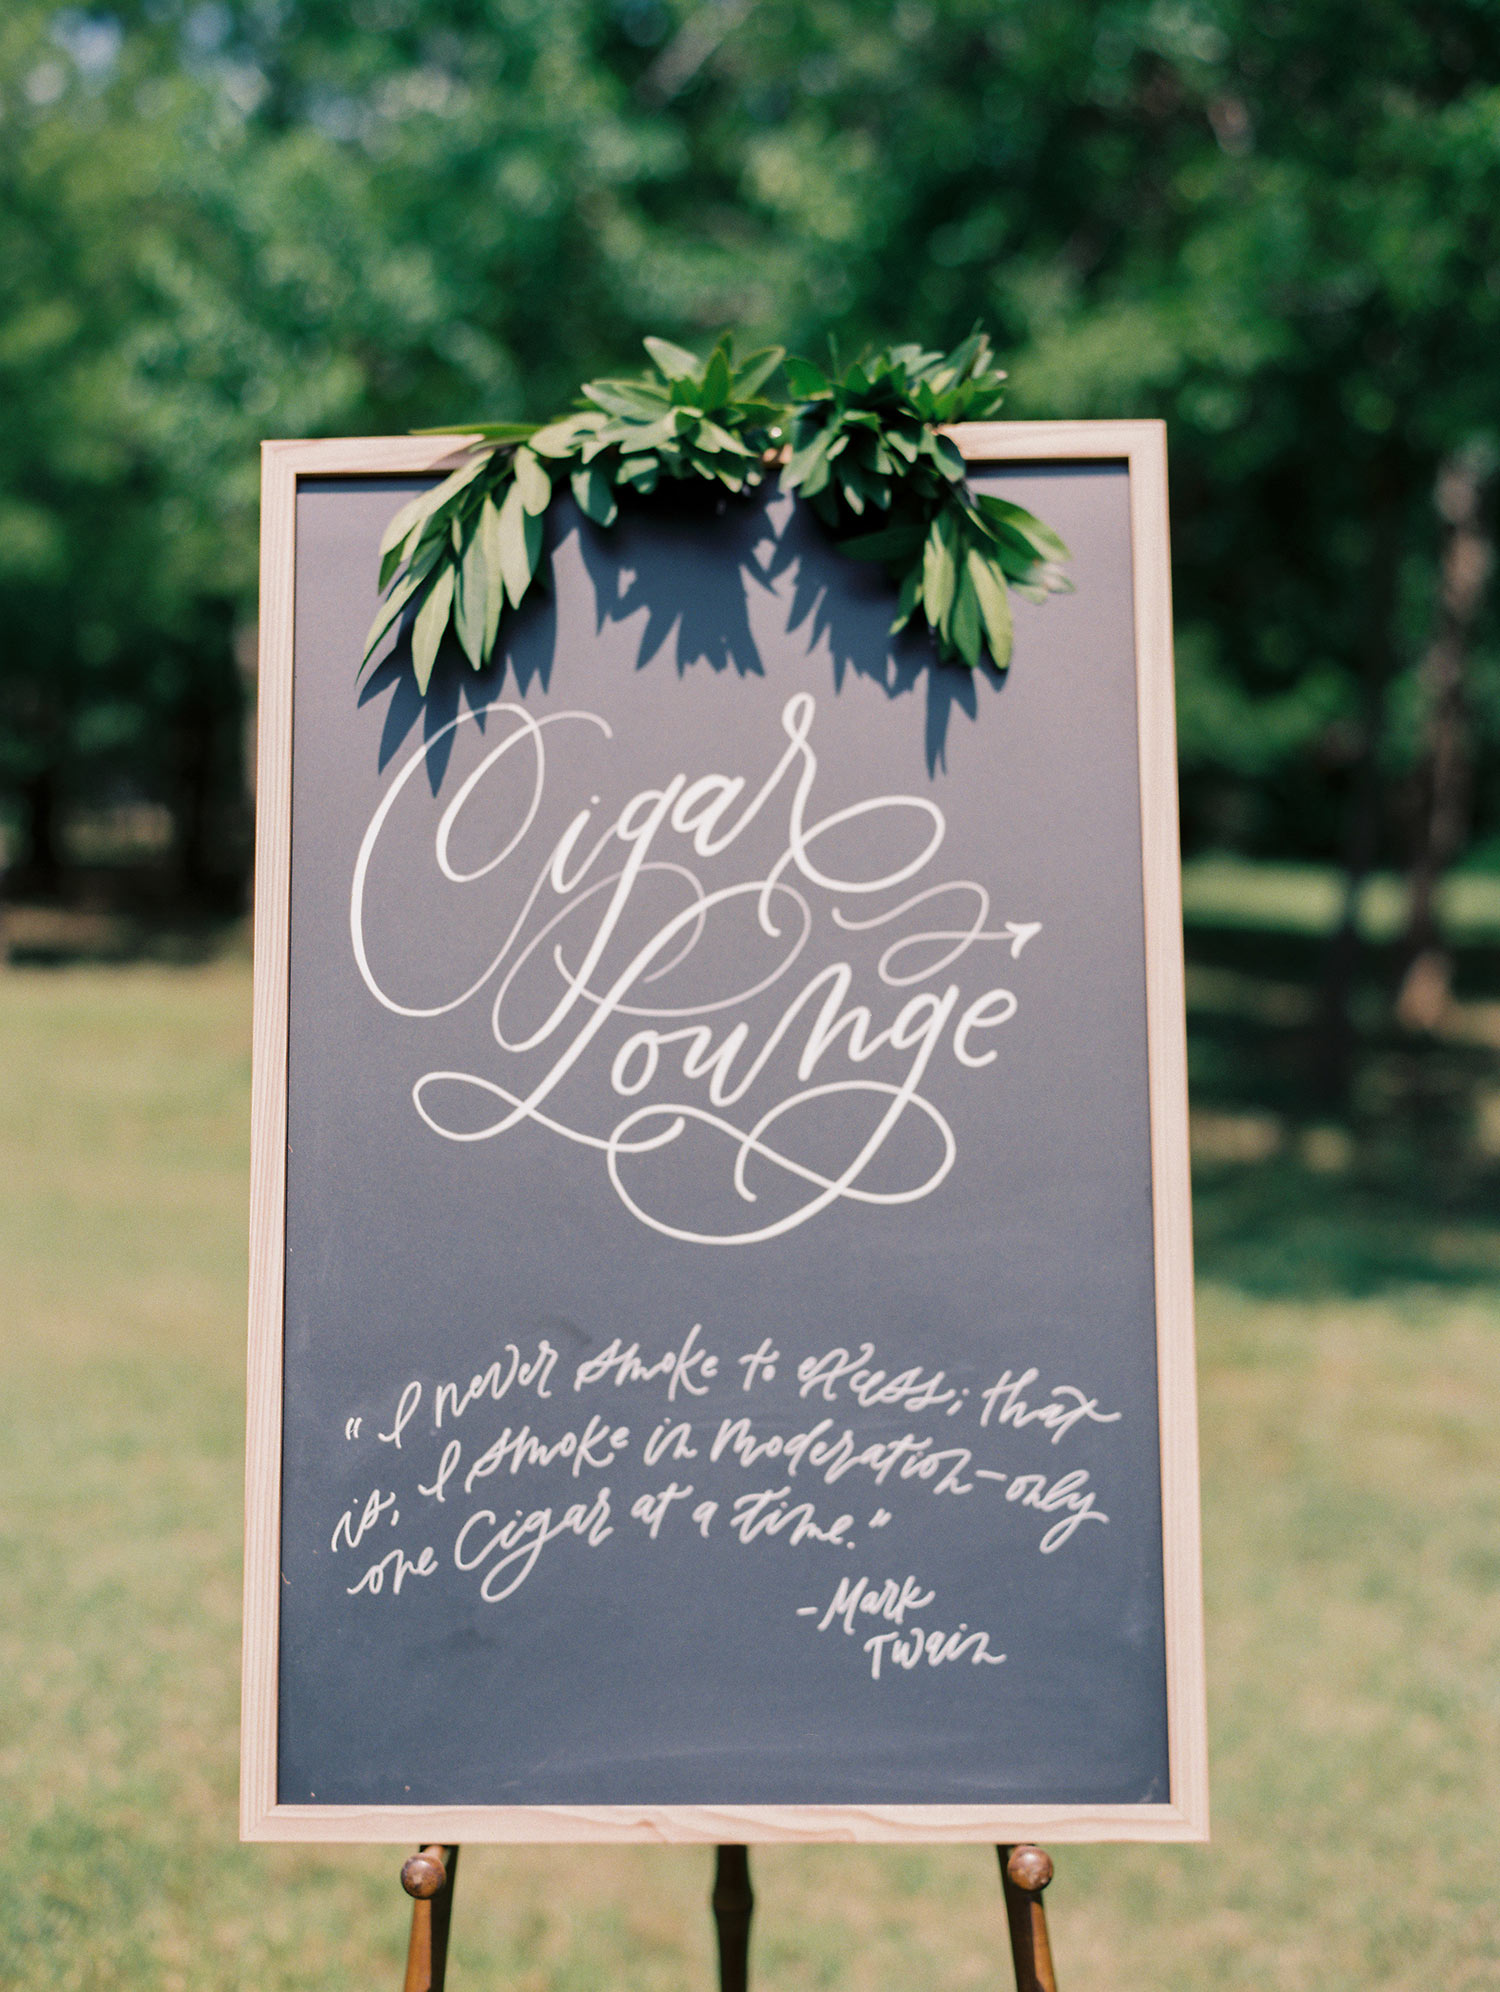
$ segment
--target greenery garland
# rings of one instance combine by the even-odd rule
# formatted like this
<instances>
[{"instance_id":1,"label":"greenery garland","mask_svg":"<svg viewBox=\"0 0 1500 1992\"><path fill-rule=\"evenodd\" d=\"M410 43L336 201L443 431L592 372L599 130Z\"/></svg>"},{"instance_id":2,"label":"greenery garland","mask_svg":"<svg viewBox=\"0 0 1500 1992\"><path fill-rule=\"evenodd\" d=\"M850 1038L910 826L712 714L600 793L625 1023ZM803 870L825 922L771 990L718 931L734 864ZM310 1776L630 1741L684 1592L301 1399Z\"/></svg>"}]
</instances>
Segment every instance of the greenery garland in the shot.
<instances>
[{"instance_id":1,"label":"greenery garland","mask_svg":"<svg viewBox=\"0 0 1500 1992\"><path fill-rule=\"evenodd\" d=\"M940 657L975 669L985 657L1004 672L1013 648L1009 590L1038 601L1071 585L1062 570L1069 552L1057 534L1023 507L969 489L963 458L943 428L995 415L1006 375L994 367L988 338L977 331L946 356L898 344L831 372L771 347L736 362L727 334L704 360L663 339L645 339L653 370L637 378L603 378L584 385L574 412L546 424L473 424L421 433L476 435L479 439L457 472L400 508L382 539L379 587L387 593L368 635L361 672L393 625L411 611L411 661L423 696L448 628L476 671L491 660L506 607L518 609L538 580L544 517L564 476L581 511L601 528L614 524L621 490L647 495L663 480L699 480L739 495L779 469L781 488L800 492L842 552L884 565L899 591L893 633L920 615L935 635ZM771 399L764 390L783 364L790 399Z\"/></svg>"}]
</instances>

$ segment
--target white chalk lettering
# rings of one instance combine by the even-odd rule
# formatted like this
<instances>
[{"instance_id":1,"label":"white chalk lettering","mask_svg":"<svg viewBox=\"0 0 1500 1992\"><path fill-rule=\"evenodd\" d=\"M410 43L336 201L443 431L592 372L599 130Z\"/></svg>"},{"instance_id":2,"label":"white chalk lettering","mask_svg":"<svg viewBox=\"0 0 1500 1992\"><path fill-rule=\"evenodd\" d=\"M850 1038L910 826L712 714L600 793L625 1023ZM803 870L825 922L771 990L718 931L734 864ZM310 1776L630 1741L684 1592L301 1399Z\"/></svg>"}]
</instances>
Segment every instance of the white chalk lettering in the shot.
<instances>
[{"instance_id":1,"label":"white chalk lettering","mask_svg":"<svg viewBox=\"0 0 1500 1992\"><path fill-rule=\"evenodd\" d=\"M476 1510L459 1529L454 1548L455 1567L466 1572L489 1565L478 1591L486 1603L498 1603L514 1594L532 1573L544 1549L560 1537L571 1533L595 1549L613 1533L609 1486L600 1487L592 1503L578 1502L568 1507L556 1521L549 1505L525 1513L518 1509L513 1519L497 1527L494 1510ZM471 1530L487 1528L493 1531L481 1547L471 1553L468 1544Z\"/></svg>"},{"instance_id":2,"label":"white chalk lettering","mask_svg":"<svg viewBox=\"0 0 1500 1992\"><path fill-rule=\"evenodd\" d=\"M1104 1424L1120 1421L1121 1412L1100 1412L1097 1399L1086 1395L1074 1385L1060 1384L1051 1389L1048 1401L1031 1407L1020 1393L1035 1383L1040 1372L1033 1366L1014 1378L1008 1368L995 1384L981 1394L981 1426L989 1426L993 1417L996 1424L1022 1429L1034 1423L1050 1433L1054 1445L1083 1420Z\"/></svg>"},{"instance_id":3,"label":"white chalk lettering","mask_svg":"<svg viewBox=\"0 0 1500 1992\"><path fill-rule=\"evenodd\" d=\"M680 769L610 806L575 794L614 735L601 714L577 708L534 717L512 700L466 710L438 728L397 767L363 833L350 882L349 935L356 966L369 995L416 1033L472 1003L487 1003L489 1048L478 1065L425 1070L410 1088L413 1108L434 1135L455 1143L493 1142L524 1124L594 1152L619 1201L642 1224L674 1240L721 1247L774 1240L842 1201L889 1209L933 1195L957 1158L953 1126L930 1093L941 1064L948 1084L979 1084L999 1057L989 1037L1018 1014L1016 993L949 980L995 943L1016 962L1041 922L991 919L990 892L976 880L932 876L948 822L930 795L876 793L819 816L815 697L804 690L784 702L780 758L759 773ZM401 959L370 909L387 869L386 848L422 819L423 769L476 727L483 739L430 835L433 895L403 902L404 919L479 885L505 909L476 924L473 954L438 1000L417 1002L394 987L384 958ZM512 1384L501 1364L444 1387L433 1408L437 1425ZM687 961L731 960L737 983L674 1002L663 987ZM562 1117L577 1072L596 1073L597 1125ZM858 989L849 937L878 932L884 942L868 991ZM840 1160L808 1160L813 1133L823 1155L829 1100L840 1103ZM819 944L850 954L798 969ZM701 1189L719 1183L719 1209L701 1216ZM895 903L851 911L874 896L896 894ZM747 1007L773 989L776 1011ZM691 1191L691 1221L675 1207Z\"/></svg>"},{"instance_id":4,"label":"white chalk lettering","mask_svg":"<svg viewBox=\"0 0 1500 1992\"><path fill-rule=\"evenodd\" d=\"M413 1562L400 1548L394 1549L378 1562L371 1565L357 1583L346 1588L350 1596L364 1592L372 1596L381 1594L389 1575L391 1595L398 1595L406 1578L411 1576L430 1577L438 1568L434 1550L429 1546L423 1549Z\"/></svg>"}]
</instances>

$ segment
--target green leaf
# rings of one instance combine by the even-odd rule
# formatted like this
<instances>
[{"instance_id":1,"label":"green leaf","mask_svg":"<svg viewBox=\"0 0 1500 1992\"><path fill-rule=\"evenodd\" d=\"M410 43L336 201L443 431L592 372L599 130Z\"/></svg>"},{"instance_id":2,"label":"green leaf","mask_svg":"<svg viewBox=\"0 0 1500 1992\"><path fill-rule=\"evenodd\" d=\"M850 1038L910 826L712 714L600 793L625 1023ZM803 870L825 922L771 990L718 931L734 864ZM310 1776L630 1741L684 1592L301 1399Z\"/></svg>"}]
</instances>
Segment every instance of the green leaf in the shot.
<instances>
[{"instance_id":1,"label":"green leaf","mask_svg":"<svg viewBox=\"0 0 1500 1992\"><path fill-rule=\"evenodd\" d=\"M602 419L601 412L588 410L549 424L535 431L530 438L530 447L536 454L552 458L565 458L574 454L599 425Z\"/></svg>"},{"instance_id":2,"label":"green leaf","mask_svg":"<svg viewBox=\"0 0 1500 1992\"><path fill-rule=\"evenodd\" d=\"M620 445L623 454L629 455L659 448L674 441L678 433L679 412L674 410L657 420L640 426L621 438Z\"/></svg>"},{"instance_id":3,"label":"green leaf","mask_svg":"<svg viewBox=\"0 0 1500 1992\"><path fill-rule=\"evenodd\" d=\"M832 383L820 367L800 357L794 356L786 360L786 376L793 398L799 400L811 399L828 393Z\"/></svg>"},{"instance_id":4,"label":"green leaf","mask_svg":"<svg viewBox=\"0 0 1500 1992\"><path fill-rule=\"evenodd\" d=\"M645 419L656 416L669 402L670 398L666 391L646 383L641 384L610 381L600 381L586 385L582 392L587 399L608 414L629 419Z\"/></svg>"},{"instance_id":5,"label":"green leaf","mask_svg":"<svg viewBox=\"0 0 1500 1992\"><path fill-rule=\"evenodd\" d=\"M422 573L409 573L404 575L378 609L367 635L362 653L363 663L367 663L378 644L400 615L426 576Z\"/></svg>"},{"instance_id":6,"label":"green leaf","mask_svg":"<svg viewBox=\"0 0 1500 1992\"><path fill-rule=\"evenodd\" d=\"M459 568L454 600L453 623L458 640L473 669L480 670L486 660L485 631L489 592L489 579L486 544L477 528L471 536Z\"/></svg>"},{"instance_id":7,"label":"green leaf","mask_svg":"<svg viewBox=\"0 0 1500 1992\"><path fill-rule=\"evenodd\" d=\"M528 527L531 517L525 510L518 487L513 484L507 494L498 519L500 566L506 592L513 607L519 607L530 585L534 565L528 553Z\"/></svg>"},{"instance_id":8,"label":"green leaf","mask_svg":"<svg viewBox=\"0 0 1500 1992\"><path fill-rule=\"evenodd\" d=\"M961 453L949 437L934 432L929 441L929 453L944 475L951 481L961 483L967 478L966 463Z\"/></svg>"},{"instance_id":9,"label":"green leaf","mask_svg":"<svg viewBox=\"0 0 1500 1992\"><path fill-rule=\"evenodd\" d=\"M977 504L982 517L988 522L1007 527L1045 558L1063 561L1070 559L1070 551L1057 533L1026 509L991 494L978 494Z\"/></svg>"},{"instance_id":10,"label":"green leaf","mask_svg":"<svg viewBox=\"0 0 1500 1992\"><path fill-rule=\"evenodd\" d=\"M365 662L380 639L406 605L415 591L421 586L444 556L444 537L427 537L409 561L397 585L386 598L372 625L365 652Z\"/></svg>"},{"instance_id":11,"label":"green leaf","mask_svg":"<svg viewBox=\"0 0 1500 1992\"><path fill-rule=\"evenodd\" d=\"M829 428L818 430L807 443L794 449L782 471L781 482L784 490L802 489L810 498L828 482L827 455L833 435Z\"/></svg>"},{"instance_id":12,"label":"green leaf","mask_svg":"<svg viewBox=\"0 0 1500 1992\"><path fill-rule=\"evenodd\" d=\"M670 381L697 379L702 364L694 354L664 339L648 336L643 341L644 347L663 376Z\"/></svg>"},{"instance_id":13,"label":"green leaf","mask_svg":"<svg viewBox=\"0 0 1500 1992\"><path fill-rule=\"evenodd\" d=\"M976 669L980 661L982 637L980 609L966 562L959 572L950 623L952 641L969 670Z\"/></svg>"},{"instance_id":14,"label":"green leaf","mask_svg":"<svg viewBox=\"0 0 1500 1992\"><path fill-rule=\"evenodd\" d=\"M919 561L908 570L903 580L898 598L897 611L890 626L890 632L893 636L906 627L915 611L922 601L923 566Z\"/></svg>"},{"instance_id":15,"label":"green leaf","mask_svg":"<svg viewBox=\"0 0 1500 1992\"><path fill-rule=\"evenodd\" d=\"M981 371L989 353L989 342L984 333L977 328L949 354L947 363L956 378L963 379Z\"/></svg>"},{"instance_id":16,"label":"green leaf","mask_svg":"<svg viewBox=\"0 0 1500 1992\"><path fill-rule=\"evenodd\" d=\"M724 346L716 346L708 361L701 398L701 406L706 413L716 412L729 400L733 386L733 378Z\"/></svg>"},{"instance_id":17,"label":"green leaf","mask_svg":"<svg viewBox=\"0 0 1500 1992\"><path fill-rule=\"evenodd\" d=\"M516 486L520 493L522 505L528 514L539 515L545 513L552 496L552 481L531 450L523 447L516 451L513 464Z\"/></svg>"},{"instance_id":18,"label":"green leaf","mask_svg":"<svg viewBox=\"0 0 1500 1992\"><path fill-rule=\"evenodd\" d=\"M992 659L997 669L1003 671L1008 668L1012 652L1013 630L1008 591L1003 577L978 548L970 547L965 555L965 568L977 602Z\"/></svg>"},{"instance_id":19,"label":"green leaf","mask_svg":"<svg viewBox=\"0 0 1500 1992\"><path fill-rule=\"evenodd\" d=\"M697 440L699 446L707 450L739 457L748 457L751 453L739 437L727 431L718 424L709 420L705 420L698 425Z\"/></svg>"},{"instance_id":20,"label":"green leaf","mask_svg":"<svg viewBox=\"0 0 1500 1992\"><path fill-rule=\"evenodd\" d=\"M455 571L452 565L445 565L437 574L416 616L412 637L412 657L417 686L420 693L426 695L433 668L448 621L454 593Z\"/></svg>"},{"instance_id":21,"label":"green leaf","mask_svg":"<svg viewBox=\"0 0 1500 1992\"><path fill-rule=\"evenodd\" d=\"M928 622L937 630L944 633L953 602L957 576L951 529L946 514L940 513L933 521L926 540L923 559L923 596Z\"/></svg>"},{"instance_id":22,"label":"green leaf","mask_svg":"<svg viewBox=\"0 0 1500 1992\"><path fill-rule=\"evenodd\" d=\"M420 519L412 525L406 537L385 551L381 558L377 585L382 592L401 568L420 565L426 548L442 536L441 518L446 515L438 515L437 519Z\"/></svg>"},{"instance_id":23,"label":"green leaf","mask_svg":"<svg viewBox=\"0 0 1500 1992\"><path fill-rule=\"evenodd\" d=\"M734 371L734 394L737 401L749 401L777 369L785 358L785 348L773 346L748 355Z\"/></svg>"},{"instance_id":24,"label":"green leaf","mask_svg":"<svg viewBox=\"0 0 1500 1992\"><path fill-rule=\"evenodd\" d=\"M479 437L488 442L505 445L527 440L535 431L537 425L528 423L474 423L470 423L412 430L408 433L416 435L470 435Z\"/></svg>"},{"instance_id":25,"label":"green leaf","mask_svg":"<svg viewBox=\"0 0 1500 1992\"><path fill-rule=\"evenodd\" d=\"M574 498L585 515L598 524L605 527L612 525L617 517L617 504L608 481L600 471L589 465L573 473L571 483Z\"/></svg>"},{"instance_id":26,"label":"green leaf","mask_svg":"<svg viewBox=\"0 0 1500 1992\"><path fill-rule=\"evenodd\" d=\"M413 525L405 538L385 551L381 558L378 577L378 588L383 591L400 568L408 562L422 536L424 522L420 520Z\"/></svg>"},{"instance_id":27,"label":"green leaf","mask_svg":"<svg viewBox=\"0 0 1500 1992\"><path fill-rule=\"evenodd\" d=\"M483 557L486 581L482 651L484 658L492 657L495 649L505 593L502 567L499 511L490 495L486 495L474 537L483 544Z\"/></svg>"},{"instance_id":28,"label":"green leaf","mask_svg":"<svg viewBox=\"0 0 1500 1992\"><path fill-rule=\"evenodd\" d=\"M791 411L786 404L762 399L743 400L737 397L734 405L739 427L763 427L776 429L779 433L784 423L789 419Z\"/></svg>"},{"instance_id":29,"label":"green leaf","mask_svg":"<svg viewBox=\"0 0 1500 1992\"><path fill-rule=\"evenodd\" d=\"M380 542L378 550L383 557L398 550L409 536L432 512L440 501L440 486L418 494L401 507L390 521Z\"/></svg>"},{"instance_id":30,"label":"green leaf","mask_svg":"<svg viewBox=\"0 0 1500 1992\"><path fill-rule=\"evenodd\" d=\"M472 481L490 463L491 451L477 451L467 463L433 488L416 496L400 509L387 527L378 548L382 555L398 544L418 521L428 518Z\"/></svg>"},{"instance_id":31,"label":"green leaf","mask_svg":"<svg viewBox=\"0 0 1500 1992\"><path fill-rule=\"evenodd\" d=\"M544 520L541 515L527 513L525 518L524 527L527 560L533 579L535 578L544 541Z\"/></svg>"},{"instance_id":32,"label":"green leaf","mask_svg":"<svg viewBox=\"0 0 1500 1992\"><path fill-rule=\"evenodd\" d=\"M639 455L623 459L618 479L645 495L654 490L660 476L660 466L656 458L650 455Z\"/></svg>"},{"instance_id":33,"label":"green leaf","mask_svg":"<svg viewBox=\"0 0 1500 1992\"><path fill-rule=\"evenodd\" d=\"M905 373L915 376L936 365L942 357L939 353L926 350L914 343L906 343L887 348L886 359Z\"/></svg>"}]
</instances>

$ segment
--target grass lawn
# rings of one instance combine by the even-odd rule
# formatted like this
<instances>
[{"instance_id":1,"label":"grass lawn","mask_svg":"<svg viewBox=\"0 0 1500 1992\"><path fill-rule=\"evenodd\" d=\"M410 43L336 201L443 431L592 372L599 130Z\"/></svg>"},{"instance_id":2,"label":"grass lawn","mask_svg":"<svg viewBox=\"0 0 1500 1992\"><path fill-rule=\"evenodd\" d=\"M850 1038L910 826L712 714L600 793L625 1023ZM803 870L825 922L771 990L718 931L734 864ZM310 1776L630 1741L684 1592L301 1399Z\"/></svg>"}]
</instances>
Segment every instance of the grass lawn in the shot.
<instances>
[{"instance_id":1,"label":"grass lawn","mask_svg":"<svg viewBox=\"0 0 1500 1992\"><path fill-rule=\"evenodd\" d=\"M1311 1142L1277 1102L1255 1111L1222 1075L1227 1046L1261 1015L1221 963L1203 986L1218 1023L1197 1048L1212 1111L1200 1196L1202 1385L1215 1831L1211 1849L1064 1849L1050 1903L1064 1992L1274 1987L1280 1992L1475 1992L1500 1980L1500 1335L1500 1228L1481 1197L1426 1196L1434 1177L1363 1179L1330 1129ZM11 970L0 973L0 1270L0 1983L83 1992L366 1992L399 1985L406 1921L394 1850L241 1849L235 1837L248 1000L245 963ZM471 1850L460 1875L451 1984L500 1992L705 1991L712 1983L708 1850ZM782 1992L959 1992L1009 1983L993 1854L969 1850L766 1850L755 1855L757 1985Z\"/></svg>"},{"instance_id":2,"label":"grass lawn","mask_svg":"<svg viewBox=\"0 0 1500 1992\"><path fill-rule=\"evenodd\" d=\"M1331 932L1340 918L1343 896L1342 878L1335 867L1302 863L1272 863L1225 857L1196 858L1183 868L1184 913L1190 922L1222 921L1235 926L1321 934ZM1494 941L1500 934L1500 875L1487 871L1457 871L1442 882L1437 896L1440 922L1450 938ZM1366 880L1358 900L1358 919L1363 932L1372 939L1392 939L1403 930L1409 901L1405 881L1390 873L1376 873Z\"/></svg>"}]
</instances>

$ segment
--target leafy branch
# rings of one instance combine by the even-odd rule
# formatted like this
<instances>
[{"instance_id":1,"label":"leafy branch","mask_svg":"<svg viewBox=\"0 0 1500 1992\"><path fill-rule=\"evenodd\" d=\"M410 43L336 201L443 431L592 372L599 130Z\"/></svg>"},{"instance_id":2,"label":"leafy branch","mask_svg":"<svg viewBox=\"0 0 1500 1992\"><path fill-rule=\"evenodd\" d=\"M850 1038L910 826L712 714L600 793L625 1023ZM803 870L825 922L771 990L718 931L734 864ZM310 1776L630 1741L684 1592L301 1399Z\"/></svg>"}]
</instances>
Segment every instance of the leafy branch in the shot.
<instances>
[{"instance_id":1,"label":"leafy branch","mask_svg":"<svg viewBox=\"0 0 1500 1992\"><path fill-rule=\"evenodd\" d=\"M791 452L781 479L784 489L800 491L846 554L883 564L900 589L893 633L921 614L936 636L940 656L976 669L987 651L996 669L1007 669L1012 650L1011 588L1035 601L1071 586L1062 570L1069 551L1056 533L1023 508L1000 498L970 491L963 458L943 427L993 417L1003 398L1004 373L993 367L989 340L977 331L946 357L907 344L886 349L831 376L805 360L791 359L785 372L796 401L791 424Z\"/></svg>"},{"instance_id":2,"label":"leafy branch","mask_svg":"<svg viewBox=\"0 0 1500 1992\"><path fill-rule=\"evenodd\" d=\"M412 664L423 696L448 628L476 671L492 658L505 608L517 609L538 581L545 514L563 477L583 514L603 528L615 523L620 490L648 496L664 480L699 480L737 495L756 487L779 465L783 488L800 491L843 552L883 564L900 589L893 632L920 615L936 635L940 655L976 668L987 653L997 670L1008 668L1012 646L1009 588L1036 600L1070 585L1062 571L1068 551L1053 531L1020 506L969 490L962 456L941 429L959 421L985 419L999 407L1003 374L992 367L989 342L977 331L946 357L909 345L892 347L831 374L795 357L784 364L791 401L770 399L763 390L786 359L781 348L766 348L737 362L727 334L704 360L663 339L647 338L650 373L587 383L574 410L551 423L470 425L423 433L478 436L460 469L398 510L382 540L379 585L385 596L366 640L362 672L391 628L410 614Z\"/></svg>"}]
</instances>

